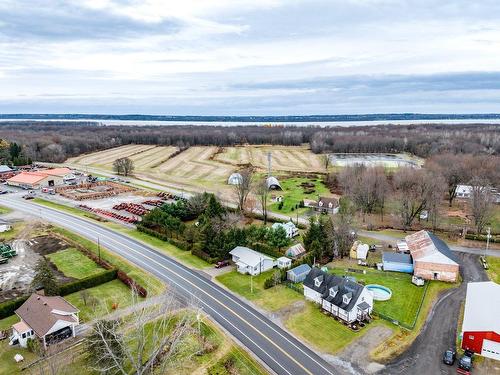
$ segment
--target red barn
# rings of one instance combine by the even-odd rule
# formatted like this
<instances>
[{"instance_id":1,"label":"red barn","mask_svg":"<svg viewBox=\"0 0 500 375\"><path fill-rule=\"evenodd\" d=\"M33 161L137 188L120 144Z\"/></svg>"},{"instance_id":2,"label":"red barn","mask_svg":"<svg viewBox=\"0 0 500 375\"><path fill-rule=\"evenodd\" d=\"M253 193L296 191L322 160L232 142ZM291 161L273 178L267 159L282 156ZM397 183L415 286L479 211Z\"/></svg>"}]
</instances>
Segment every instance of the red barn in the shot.
<instances>
[{"instance_id":1,"label":"red barn","mask_svg":"<svg viewBox=\"0 0 500 375\"><path fill-rule=\"evenodd\" d=\"M471 350L485 357L500 360L500 286L494 282L473 282L467 284L467 291L462 329L462 348Z\"/></svg>"}]
</instances>

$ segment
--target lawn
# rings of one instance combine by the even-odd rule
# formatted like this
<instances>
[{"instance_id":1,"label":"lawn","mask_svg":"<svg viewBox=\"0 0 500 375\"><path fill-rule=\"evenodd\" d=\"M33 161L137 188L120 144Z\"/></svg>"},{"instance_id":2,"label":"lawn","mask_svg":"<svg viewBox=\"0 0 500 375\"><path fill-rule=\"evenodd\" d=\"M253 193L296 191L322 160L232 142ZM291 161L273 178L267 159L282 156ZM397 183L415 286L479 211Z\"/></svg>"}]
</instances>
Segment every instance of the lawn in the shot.
<instances>
[{"instance_id":1,"label":"lawn","mask_svg":"<svg viewBox=\"0 0 500 375\"><path fill-rule=\"evenodd\" d=\"M375 312L382 314L407 325L412 326L416 318L419 306L421 304L424 294L424 287L418 287L411 283L411 275L397 272L387 272L367 269L365 275L356 273L345 273L343 269L334 269L332 273L339 275L347 275L356 277L357 281L367 284L378 284L389 288L392 292L392 296L390 300L386 301L375 301L374 308Z\"/></svg>"},{"instance_id":2,"label":"lawn","mask_svg":"<svg viewBox=\"0 0 500 375\"><path fill-rule=\"evenodd\" d=\"M165 285L158 279L149 273L140 269L121 257L109 251L101 246L101 250L100 253L102 258L119 268L125 272L148 290L148 295L156 295L162 293L165 289ZM58 227L54 227L52 231L61 235L70 243L78 244L97 254L98 252L97 244L63 228Z\"/></svg>"},{"instance_id":3,"label":"lawn","mask_svg":"<svg viewBox=\"0 0 500 375\"><path fill-rule=\"evenodd\" d=\"M365 334L367 330L377 324L384 324L378 320L375 320L367 327L358 332L355 332L333 318L322 313L319 307L311 302L306 302L305 308L302 312L292 315L286 320L285 325L288 329L309 342L322 351L333 354L344 348L355 339Z\"/></svg>"},{"instance_id":4,"label":"lawn","mask_svg":"<svg viewBox=\"0 0 500 375\"><path fill-rule=\"evenodd\" d=\"M11 230L6 232L0 233L0 241L9 241L18 237L18 236L26 226L26 223L22 222L18 222L11 225L12 226Z\"/></svg>"},{"instance_id":5,"label":"lawn","mask_svg":"<svg viewBox=\"0 0 500 375\"><path fill-rule=\"evenodd\" d=\"M489 269L485 271L487 272L489 279L496 282L496 283L500 284L500 257L495 257L489 256L487 257L486 257L489 268Z\"/></svg>"},{"instance_id":6,"label":"lawn","mask_svg":"<svg viewBox=\"0 0 500 375\"><path fill-rule=\"evenodd\" d=\"M319 195L329 195L329 190L323 183L320 176L315 179L300 177L291 177L287 178L283 177L278 177L278 178L283 189L283 191L277 191L270 194L283 196L283 206L281 210L278 209L279 203L276 202L269 205L269 210L277 213L288 214L302 214L310 209L307 208L294 208L304 199L309 199L316 200ZM314 184L314 192L310 193L306 193L304 188L300 185L303 183L310 183Z\"/></svg>"},{"instance_id":7,"label":"lawn","mask_svg":"<svg viewBox=\"0 0 500 375\"><path fill-rule=\"evenodd\" d=\"M5 214L12 212L12 209L9 208L4 206L0 205L0 215Z\"/></svg>"},{"instance_id":8,"label":"lawn","mask_svg":"<svg viewBox=\"0 0 500 375\"><path fill-rule=\"evenodd\" d=\"M123 283L119 280L114 280L95 287L87 289L86 290L95 302L95 305L89 302L85 305L80 291L63 297L80 310L79 316L82 322L86 322L104 315L112 311L112 306L115 302L120 309L131 305L134 301L131 290Z\"/></svg>"},{"instance_id":9,"label":"lawn","mask_svg":"<svg viewBox=\"0 0 500 375\"><path fill-rule=\"evenodd\" d=\"M26 349L24 349L17 347L12 347L8 345L8 340L0 341L0 375L8 375L12 374L21 373L21 369L28 364L38 358L37 356ZM20 363L16 363L13 358L18 353L24 357L24 361Z\"/></svg>"},{"instance_id":10,"label":"lawn","mask_svg":"<svg viewBox=\"0 0 500 375\"><path fill-rule=\"evenodd\" d=\"M19 319L17 315L13 315L6 318L0 320L0 331L2 330L6 330L11 328L11 326L19 321Z\"/></svg>"},{"instance_id":11,"label":"lawn","mask_svg":"<svg viewBox=\"0 0 500 375\"><path fill-rule=\"evenodd\" d=\"M101 273L104 269L97 265L94 261L90 259L75 248L70 248L47 255L51 262L55 264L60 271L65 275L76 279L80 279Z\"/></svg>"},{"instance_id":12,"label":"lawn","mask_svg":"<svg viewBox=\"0 0 500 375\"><path fill-rule=\"evenodd\" d=\"M176 247L171 244L149 235L145 233L140 232L135 229L131 229L113 222L106 221L98 216L84 211L77 208L45 200L37 197L34 201L39 204L52 208L67 212L81 217L93 219L99 221L101 225L108 227L114 230L119 231L127 235L145 243L155 248L160 251L165 253L188 266L200 269L212 266L209 263L187 251L182 250Z\"/></svg>"},{"instance_id":13,"label":"lawn","mask_svg":"<svg viewBox=\"0 0 500 375\"><path fill-rule=\"evenodd\" d=\"M268 289L264 289L264 283L267 278L271 277L275 270L271 270L263 273L257 276L253 277L253 293L251 290L251 276L241 274L235 270L218 276L215 278L232 291L268 310L275 311L280 309L296 301L303 300L303 296L295 291L286 287L281 285Z\"/></svg>"},{"instance_id":14,"label":"lawn","mask_svg":"<svg viewBox=\"0 0 500 375\"><path fill-rule=\"evenodd\" d=\"M392 337L382 343L370 353L371 358L376 361L383 363L385 363L393 359L405 351L418 336L423 326L432 307L437 300L439 294L451 288L459 287L459 283L449 283L437 281L431 281L428 287L426 295L420 312L417 318L414 329L410 331L403 328L398 328Z\"/></svg>"}]
</instances>

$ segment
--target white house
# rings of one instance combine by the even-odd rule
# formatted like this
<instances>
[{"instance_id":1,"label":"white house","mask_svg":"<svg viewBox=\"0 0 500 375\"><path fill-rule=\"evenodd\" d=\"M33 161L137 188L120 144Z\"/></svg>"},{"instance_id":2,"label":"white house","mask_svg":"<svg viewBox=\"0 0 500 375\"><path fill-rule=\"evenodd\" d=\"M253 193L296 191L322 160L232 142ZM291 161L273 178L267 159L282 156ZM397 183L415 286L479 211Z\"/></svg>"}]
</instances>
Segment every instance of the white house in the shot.
<instances>
[{"instance_id":1,"label":"white house","mask_svg":"<svg viewBox=\"0 0 500 375\"><path fill-rule=\"evenodd\" d=\"M28 339L40 339L45 347L62 339L75 336L75 328L79 323L79 310L60 296L47 296L36 294L32 294L15 312L21 320L12 326L13 333L10 339L9 345L19 345L26 348Z\"/></svg>"},{"instance_id":2,"label":"white house","mask_svg":"<svg viewBox=\"0 0 500 375\"><path fill-rule=\"evenodd\" d=\"M337 276L324 272L317 268L313 268L306 277L303 283L305 298L321 305L323 309L347 323L352 323L358 321L363 321L368 319L373 309L373 296L366 287L347 278Z\"/></svg>"},{"instance_id":3,"label":"white house","mask_svg":"<svg viewBox=\"0 0 500 375\"><path fill-rule=\"evenodd\" d=\"M2 233L10 230L11 228L11 226L7 221L0 219L0 233Z\"/></svg>"},{"instance_id":4,"label":"white house","mask_svg":"<svg viewBox=\"0 0 500 375\"><path fill-rule=\"evenodd\" d=\"M469 199L472 195L473 187L469 185L457 185L456 190L455 188L456 197L459 198Z\"/></svg>"},{"instance_id":5,"label":"white house","mask_svg":"<svg viewBox=\"0 0 500 375\"><path fill-rule=\"evenodd\" d=\"M285 231L287 235L288 238L292 238L298 235L299 233L298 229L297 228L294 223L290 221L291 222L283 223L275 223L272 225L272 229L276 230L277 228L282 227Z\"/></svg>"},{"instance_id":6,"label":"white house","mask_svg":"<svg viewBox=\"0 0 500 375\"><path fill-rule=\"evenodd\" d=\"M246 247L238 246L229 252L232 257L232 261L237 265L237 271L243 274L258 275L262 272L272 269L276 264L274 259L264 254L258 252Z\"/></svg>"}]
</instances>

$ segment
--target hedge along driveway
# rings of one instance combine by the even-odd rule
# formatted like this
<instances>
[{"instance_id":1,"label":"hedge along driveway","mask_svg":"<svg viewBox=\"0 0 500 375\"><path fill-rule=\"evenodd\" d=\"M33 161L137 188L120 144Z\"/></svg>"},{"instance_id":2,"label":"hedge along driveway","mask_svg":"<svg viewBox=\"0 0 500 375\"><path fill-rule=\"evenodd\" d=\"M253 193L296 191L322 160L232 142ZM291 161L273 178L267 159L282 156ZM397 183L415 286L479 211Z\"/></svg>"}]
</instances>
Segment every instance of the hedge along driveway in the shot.
<instances>
[{"instance_id":1,"label":"hedge along driveway","mask_svg":"<svg viewBox=\"0 0 500 375\"><path fill-rule=\"evenodd\" d=\"M49 254L46 256L51 262L55 264L59 271L61 271L65 276L80 279L101 273L105 270L75 248L70 248Z\"/></svg>"}]
</instances>

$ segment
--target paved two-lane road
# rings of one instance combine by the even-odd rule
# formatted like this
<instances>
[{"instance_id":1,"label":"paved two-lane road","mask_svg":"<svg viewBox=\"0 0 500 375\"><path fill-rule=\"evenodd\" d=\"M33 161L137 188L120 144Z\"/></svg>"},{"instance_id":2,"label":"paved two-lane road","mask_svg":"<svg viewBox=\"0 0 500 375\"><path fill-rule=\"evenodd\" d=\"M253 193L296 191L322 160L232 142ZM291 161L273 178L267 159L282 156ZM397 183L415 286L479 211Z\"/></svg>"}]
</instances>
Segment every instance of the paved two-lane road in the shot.
<instances>
[{"instance_id":1,"label":"paved two-lane road","mask_svg":"<svg viewBox=\"0 0 500 375\"><path fill-rule=\"evenodd\" d=\"M194 299L203 310L229 332L277 374L291 375L308 374L343 374L347 372L342 368L335 368L312 351L299 341L229 292L192 270L161 253L127 236L84 219L25 201L13 196L2 196L0 201L3 205L41 217L45 220L67 228L80 235L95 241L98 237L103 246L162 279L184 297Z\"/></svg>"}]
</instances>

